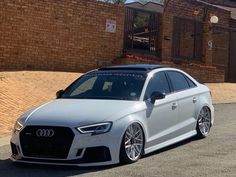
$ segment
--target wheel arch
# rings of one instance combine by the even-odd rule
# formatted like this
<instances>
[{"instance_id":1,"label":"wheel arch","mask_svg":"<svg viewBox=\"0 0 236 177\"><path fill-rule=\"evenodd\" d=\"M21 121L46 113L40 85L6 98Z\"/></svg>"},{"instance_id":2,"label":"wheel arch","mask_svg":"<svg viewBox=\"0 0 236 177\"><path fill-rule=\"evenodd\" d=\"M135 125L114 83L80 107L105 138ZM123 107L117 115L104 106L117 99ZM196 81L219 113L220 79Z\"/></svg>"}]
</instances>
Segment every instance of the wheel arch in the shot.
<instances>
[{"instance_id":1,"label":"wheel arch","mask_svg":"<svg viewBox=\"0 0 236 177\"><path fill-rule=\"evenodd\" d=\"M201 105L198 110L196 118L196 125L197 127L197 123L200 112L204 107L208 108L210 112L211 120L211 126L212 126L214 121L213 120L214 118L212 114L212 110L210 105L206 103L202 105Z\"/></svg>"},{"instance_id":2,"label":"wheel arch","mask_svg":"<svg viewBox=\"0 0 236 177\"><path fill-rule=\"evenodd\" d=\"M145 127L144 123L139 120L132 120L128 122L124 128L122 132L122 137L120 141L120 146L122 142L122 140L123 138L126 130L131 124L136 123L140 125L142 129L144 138L144 146L145 146L147 138L147 130L143 127Z\"/></svg>"},{"instance_id":3,"label":"wheel arch","mask_svg":"<svg viewBox=\"0 0 236 177\"><path fill-rule=\"evenodd\" d=\"M141 128L143 133L144 143L143 147L145 150L145 146L147 138L147 131L145 127L145 123L144 123L137 118L138 119L133 119L135 118L131 119L127 122L126 123L122 131L122 135L119 141L119 156L120 158L120 154L121 150L120 152L121 149L123 138L125 134L125 132L130 125L134 123L135 123L139 124Z\"/></svg>"},{"instance_id":4,"label":"wheel arch","mask_svg":"<svg viewBox=\"0 0 236 177\"><path fill-rule=\"evenodd\" d=\"M134 119L129 121L127 122L129 123L125 124L119 144L119 159L120 163L122 163L127 164L132 163L136 161L144 155L144 151L146 142L146 134L145 130L146 132L145 126L142 122L136 119ZM126 154L124 145L125 139L124 140L126 131L130 125L133 125L131 124L135 124L139 126L142 132L143 138L143 144L142 151L139 152L141 152L139 156L136 160L133 161L129 159L128 155Z\"/></svg>"},{"instance_id":5,"label":"wheel arch","mask_svg":"<svg viewBox=\"0 0 236 177\"><path fill-rule=\"evenodd\" d=\"M210 111L211 115L211 125L215 124L214 123L214 106L212 104L211 97L210 99L210 94L208 93L201 96L200 94L199 99L199 101L196 113L196 122L201 111L203 107L207 107Z\"/></svg>"}]
</instances>

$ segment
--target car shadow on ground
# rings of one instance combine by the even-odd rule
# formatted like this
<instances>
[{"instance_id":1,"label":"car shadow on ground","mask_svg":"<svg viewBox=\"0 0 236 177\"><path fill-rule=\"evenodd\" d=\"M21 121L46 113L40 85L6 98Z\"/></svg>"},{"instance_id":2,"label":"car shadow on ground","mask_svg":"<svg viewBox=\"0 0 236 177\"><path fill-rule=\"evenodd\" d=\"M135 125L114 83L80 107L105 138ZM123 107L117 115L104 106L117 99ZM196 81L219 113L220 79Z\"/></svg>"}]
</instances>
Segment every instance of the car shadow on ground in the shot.
<instances>
[{"instance_id":1,"label":"car shadow on ground","mask_svg":"<svg viewBox=\"0 0 236 177\"><path fill-rule=\"evenodd\" d=\"M96 172L98 172L111 169L122 165L115 165L100 167L86 167L66 166L45 165L28 164L12 163L13 162L9 159L1 160L0 158L0 176L7 177L16 177L14 176L21 177L29 176L38 177L59 177L74 176ZM194 137L175 144L159 150L144 156L143 158L149 158L150 156L157 155L160 153L174 149L187 144L191 142L199 140L198 138Z\"/></svg>"},{"instance_id":2,"label":"car shadow on ground","mask_svg":"<svg viewBox=\"0 0 236 177\"><path fill-rule=\"evenodd\" d=\"M97 172L113 168L116 165L111 166L99 167L86 167L66 166L46 165L27 164L21 163L13 163L10 159L6 159L4 160L0 160L0 176L3 177L23 177L27 176L40 177L60 177L75 176L84 174L88 174L93 172Z\"/></svg>"}]
</instances>

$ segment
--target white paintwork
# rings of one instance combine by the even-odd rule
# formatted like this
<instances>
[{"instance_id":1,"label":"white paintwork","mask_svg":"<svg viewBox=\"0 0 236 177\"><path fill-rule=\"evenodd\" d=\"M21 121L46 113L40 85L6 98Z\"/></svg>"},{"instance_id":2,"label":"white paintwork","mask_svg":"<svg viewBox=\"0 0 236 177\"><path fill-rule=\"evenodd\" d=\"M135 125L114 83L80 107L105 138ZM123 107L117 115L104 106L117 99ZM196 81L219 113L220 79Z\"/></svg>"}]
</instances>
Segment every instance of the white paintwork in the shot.
<instances>
[{"instance_id":1,"label":"white paintwork","mask_svg":"<svg viewBox=\"0 0 236 177\"><path fill-rule=\"evenodd\" d=\"M39 125L62 126L70 127L73 130L75 137L72 143L67 160L77 159L76 154L78 148L82 148L98 146L107 146L110 150L112 160L108 162L83 164L76 164L79 166L92 166L114 164L119 163L119 159L120 145L125 131L128 126L135 122L139 123L143 129L145 137L145 147L144 152L146 154L196 135L196 125L198 114L203 106L207 106L210 108L212 116L212 125L214 120L214 111L209 90L207 87L199 83L190 76L181 70L170 68L163 68L159 69L155 69L149 73L144 85L139 101L109 100L97 100L75 99L57 99L25 113L19 120L24 126L31 125ZM165 99L157 100L154 105L149 102L144 100L145 91L149 81L156 72L171 70L180 72L188 76L197 86L197 87L179 92L168 94ZM113 125L111 129L108 133L91 136L91 134L82 134L77 131L76 127L98 123L112 121ZM12 134L11 142L19 146L20 150L19 132ZM19 162L30 163L25 161L17 160ZM22 153L20 153L20 157L24 157ZM52 165L57 163L48 163ZM67 164L58 164L61 165L69 165ZM16 161L13 157L12 161ZM36 164L40 162L32 162ZM173 105L176 106L173 110ZM80 158L82 158L83 152Z\"/></svg>"}]
</instances>

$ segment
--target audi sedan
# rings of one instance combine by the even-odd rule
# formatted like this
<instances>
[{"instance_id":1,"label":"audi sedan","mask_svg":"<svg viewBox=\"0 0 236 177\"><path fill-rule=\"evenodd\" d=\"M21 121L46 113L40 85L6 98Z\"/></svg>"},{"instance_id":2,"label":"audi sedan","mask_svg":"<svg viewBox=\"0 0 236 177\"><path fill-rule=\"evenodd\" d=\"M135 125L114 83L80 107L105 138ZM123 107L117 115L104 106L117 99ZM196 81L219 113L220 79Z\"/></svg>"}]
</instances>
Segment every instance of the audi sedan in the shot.
<instances>
[{"instance_id":1,"label":"audi sedan","mask_svg":"<svg viewBox=\"0 0 236 177\"><path fill-rule=\"evenodd\" d=\"M132 163L137 161L141 156L186 139L195 136L202 138L207 137L214 120L214 110L209 89L205 86L199 83L188 74L180 70L160 65L150 65L139 64L135 65L124 65L101 68L87 73L74 82L64 90L58 91L56 99L38 107L30 110L22 115L16 122L11 141L12 154L11 159L15 162L64 165L93 166L121 163Z\"/></svg>"}]
</instances>

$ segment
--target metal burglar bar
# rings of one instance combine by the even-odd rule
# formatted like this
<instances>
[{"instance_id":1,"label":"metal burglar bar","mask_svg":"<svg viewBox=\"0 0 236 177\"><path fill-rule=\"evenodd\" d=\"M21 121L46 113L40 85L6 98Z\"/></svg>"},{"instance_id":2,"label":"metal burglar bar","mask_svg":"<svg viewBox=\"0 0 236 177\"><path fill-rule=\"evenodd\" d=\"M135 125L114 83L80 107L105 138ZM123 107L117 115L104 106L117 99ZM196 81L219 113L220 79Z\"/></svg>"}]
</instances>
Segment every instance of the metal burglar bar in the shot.
<instances>
[{"instance_id":1,"label":"metal burglar bar","mask_svg":"<svg viewBox=\"0 0 236 177\"><path fill-rule=\"evenodd\" d=\"M201 60L203 56L203 24L202 22L194 21L194 31L195 29L194 34L194 53L193 58L199 60Z\"/></svg>"},{"instance_id":2,"label":"metal burglar bar","mask_svg":"<svg viewBox=\"0 0 236 177\"><path fill-rule=\"evenodd\" d=\"M157 13L146 11L141 10L128 7L126 7L125 29L125 35L124 44L125 50L132 51L138 51L146 53L149 53L157 55L159 54L158 45L159 27L160 17L159 19L159 14Z\"/></svg>"},{"instance_id":3,"label":"metal burglar bar","mask_svg":"<svg viewBox=\"0 0 236 177\"><path fill-rule=\"evenodd\" d=\"M236 29L236 20L232 19L230 21L230 27L234 29Z\"/></svg>"},{"instance_id":4,"label":"metal burglar bar","mask_svg":"<svg viewBox=\"0 0 236 177\"><path fill-rule=\"evenodd\" d=\"M134 12L134 9L130 8L127 8L126 6L125 16L126 14L125 21L125 33L124 37L125 35L124 45L125 49L132 48L133 48L133 24L134 14L133 16Z\"/></svg>"},{"instance_id":5,"label":"metal burglar bar","mask_svg":"<svg viewBox=\"0 0 236 177\"><path fill-rule=\"evenodd\" d=\"M150 15L149 28L150 32L149 33L149 48L150 52L157 53L157 54L159 53L158 48L158 38L159 22L159 15L157 13L153 13Z\"/></svg>"},{"instance_id":6,"label":"metal burglar bar","mask_svg":"<svg viewBox=\"0 0 236 177\"><path fill-rule=\"evenodd\" d=\"M173 29L173 33L172 48L172 55L175 59L176 58L180 57L180 45L181 31L180 33L181 29L181 23L180 18L174 17L173 23L174 21Z\"/></svg>"},{"instance_id":7,"label":"metal burglar bar","mask_svg":"<svg viewBox=\"0 0 236 177\"><path fill-rule=\"evenodd\" d=\"M181 18L177 17L174 17L173 39L172 50L172 56L177 59L193 59L200 60L202 59L202 55L203 34L203 24L200 22L194 20Z\"/></svg>"}]
</instances>

